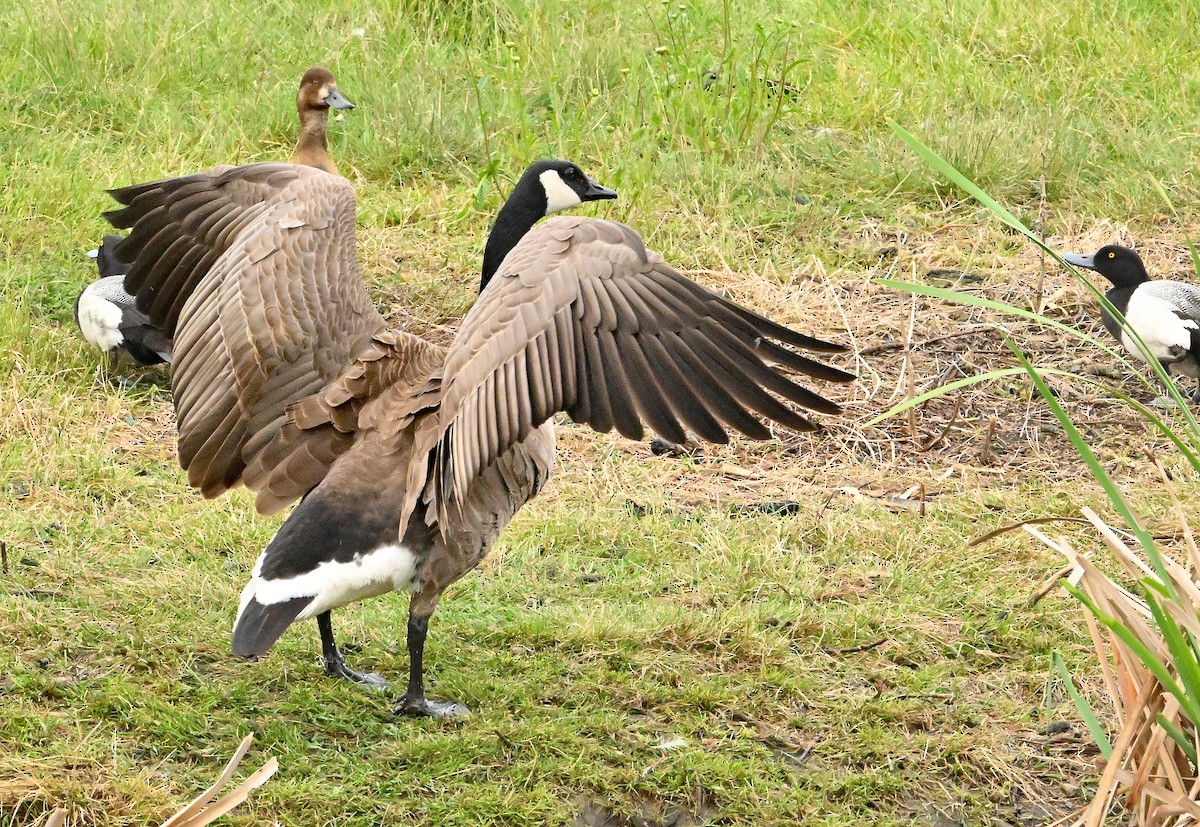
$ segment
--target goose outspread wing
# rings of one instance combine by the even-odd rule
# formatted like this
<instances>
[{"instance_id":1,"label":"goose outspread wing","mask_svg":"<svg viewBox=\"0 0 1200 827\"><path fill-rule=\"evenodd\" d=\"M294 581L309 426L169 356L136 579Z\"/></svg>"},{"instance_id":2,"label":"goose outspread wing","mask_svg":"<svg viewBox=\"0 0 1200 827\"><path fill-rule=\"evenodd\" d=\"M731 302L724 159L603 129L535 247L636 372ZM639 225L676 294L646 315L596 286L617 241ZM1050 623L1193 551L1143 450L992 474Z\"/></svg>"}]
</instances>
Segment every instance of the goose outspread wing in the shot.
<instances>
[{"instance_id":1,"label":"goose outspread wing","mask_svg":"<svg viewBox=\"0 0 1200 827\"><path fill-rule=\"evenodd\" d=\"M540 223L513 249L466 318L446 357L440 417L426 438L438 441L438 497L459 502L480 471L560 410L602 432L615 429L634 440L643 436L643 421L666 439L683 442L685 426L708 441L725 442L731 429L759 439L771 435L762 418L799 430L812 430L815 425L787 403L831 414L839 406L787 378L775 365L829 381L850 381L854 376L798 354L793 347L834 353L842 348L797 333L733 303L683 276L646 248L634 230L612 221L562 216Z\"/></svg>"},{"instance_id":2,"label":"goose outspread wing","mask_svg":"<svg viewBox=\"0 0 1200 827\"><path fill-rule=\"evenodd\" d=\"M112 193L126 207L106 215L116 226L132 228L117 252L132 263L125 284L152 322L175 336L172 386L178 419L180 460L194 486L211 498L242 482L259 492L259 510L274 512L319 482L333 461L349 448L365 406L398 380L426 384L442 358L440 350L408 334L388 332L360 276L355 243L355 197L349 182L318 170L287 164L256 164L135 186Z\"/></svg>"}]
</instances>

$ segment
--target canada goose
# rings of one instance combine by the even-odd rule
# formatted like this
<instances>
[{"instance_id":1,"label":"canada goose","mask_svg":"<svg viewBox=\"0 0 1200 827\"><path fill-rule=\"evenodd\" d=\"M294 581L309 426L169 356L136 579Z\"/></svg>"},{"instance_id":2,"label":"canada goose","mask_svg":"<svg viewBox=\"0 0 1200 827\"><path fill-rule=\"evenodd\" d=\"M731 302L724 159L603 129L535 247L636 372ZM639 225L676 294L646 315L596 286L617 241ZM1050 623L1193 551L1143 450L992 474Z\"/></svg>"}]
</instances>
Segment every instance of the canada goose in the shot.
<instances>
[{"instance_id":1,"label":"canada goose","mask_svg":"<svg viewBox=\"0 0 1200 827\"><path fill-rule=\"evenodd\" d=\"M77 297L73 309L75 321L86 341L109 355L109 373L115 371L121 352L127 353L139 365L153 365L171 361L171 342L163 333L151 325L146 315L137 309L134 298L124 290L125 265L118 260L114 252L116 245L122 240L117 235L107 235L98 248L90 253L96 260L100 278L83 289Z\"/></svg>"},{"instance_id":2,"label":"canada goose","mask_svg":"<svg viewBox=\"0 0 1200 827\"><path fill-rule=\"evenodd\" d=\"M326 673L380 686L383 679L347 668L333 638L330 610L399 588L411 591L408 627L409 681L395 711L436 717L466 713L462 705L426 699L422 660L428 622L445 588L478 565L510 518L545 484L555 456L553 414L566 411L575 422L640 440L644 421L669 440L684 441L684 426L706 440L725 443L729 428L761 440L771 435L757 415L800 431L817 427L772 394L818 412L837 413L839 406L789 380L768 362L826 380L849 381L852 375L806 358L785 345L830 353L843 348L797 333L717 295L676 272L624 225L594 218L543 216L583 202L617 197L569 162L544 160L526 170L498 215L485 249L480 295L448 349L386 326L361 280L355 245L355 197L348 181L300 166L261 164L112 190L123 207L104 215L114 226L132 229L119 251L133 262L125 284L154 322L175 335L176 359L172 384L178 422L180 461L193 485L211 498L241 483L257 493L257 510L270 514L302 498L260 557L242 596L231 647L240 657L262 656L295 619L317 618Z\"/></svg>"},{"instance_id":3,"label":"canada goose","mask_svg":"<svg viewBox=\"0 0 1200 827\"><path fill-rule=\"evenodd\" d=\"M326 129L329 109L353 109L354 105L340 94L333 73L321 67L312 67L303 75L297 94L296 103L301 129L296 148L291 158L292 163L314 167L336 175L338 171L328 151Z\"/></svg>"},{"instance_id":4,"label":"canada goose","mask_svg":"<svg viewBox=\"0 0 1200 827\"><path fill-rule=\"evenodd\" d=\"M1098 272L1115 286L1106 293L1106 298L1124 317L1127 323L1168 372L1200 379L1200 287L1179 281L1151 280L1140 257L1131 249L1116 245L1106 245L1092 255L1064 254L1062 259L1070 264ZM1106 328L1131 355L1144 362L1145 358L1134 341L1107 310L1102 310L1102 320ZM1192 396L1192 401L1200 404L1200 386Z\"/></svg>"}]
</instances>

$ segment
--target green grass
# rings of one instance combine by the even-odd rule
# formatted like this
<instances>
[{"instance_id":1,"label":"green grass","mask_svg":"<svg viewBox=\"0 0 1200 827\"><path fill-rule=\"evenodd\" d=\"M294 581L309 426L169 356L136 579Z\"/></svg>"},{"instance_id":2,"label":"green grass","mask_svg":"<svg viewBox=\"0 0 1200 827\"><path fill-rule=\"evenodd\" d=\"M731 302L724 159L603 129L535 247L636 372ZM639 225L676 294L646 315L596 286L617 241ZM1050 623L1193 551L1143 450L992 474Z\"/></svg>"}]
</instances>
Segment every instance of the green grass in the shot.
<instances>
[{"instance_id":1,"label":"green grass","mask_svg":"<svg viewBox=\"0 0 1200 827\"><path fill-rule=\"evenodd\" d=\"M477 714L462 726L392 718L389 701L321 678L312 624L297 626L264 661L248 665L227 654L237 592L277 522L254 517L246 493L209 503L188 490L174 460L169 395L159 387L110 387L69 323L72 298L94 271L81 254L103 234L104 188L224 163L286 158L294 135L293 89L307 65L325 63L358 108L333 125L333 152L360 195L360 240L369 277L396 317L421 329L454 321L471 302L484 235L503 194L531 159L568 156L622 197L591 212L628 221L672 261L806 330L834 339L876 342L901 336L908 315L880 309L866 285L880 274L912 279L935 267L985 272L985 291L1036 278L1030 251L934 175L894 136L888 120L905 125L1029 223L1039 216L1044 175L1048 234L1076 243L1104 219L1142 239L1180 237L1164 220L1158 179L1197 236L1198 7L1179 3L793 2L696 3L485 0L364 4L279 0L250 15L242 4L54 1L0 9L0 67L8 110L0 140L0 534L9 562L1 581L0 716L0 827L29 824L59 803L94 825L154 824L211 781L246 730L260 734L249 760L274 753L282 767L232 824L570 824L587 801L632 814L679 808L719 824L935 823L935 810L975 823L1078 806L1093 772L1086 749L1039 734L1074 708L1048 664L1056 648L1076 676L1091 668L1073 600L1025 601L1060 562L1015 534L972 549L964 541L1016 518L1073 514L1104 498L1078 462L1012 441L992 466L911 448L899 423L885 445L831 452L832 436L792 439L772 454L743 445L696 462L650 459L642 445L563 431L560 476L520 515L484 566L453 589L432 623L428 666L433 694L467 702ZM404 600L393 596L338 613L353 664L402 677ZM1140 454L1109 426L1100 458L1144 513L1162 511ZM896 350L851 365L866 378L846 395L855 424L893 405ZM894 513L839 490L898 491L920 481L934 494L929 514ZM794 517L740 517L731 504L768 500L782 492L802 505ZM961 317L935 301L920 310L915 336L936 335ZM1012 402L981 388L971 428ZM1060 302L1067 323L1096 315L1079 299ZM770 471L757 477L731 474L725 463Z\"/></svg>"}]
</instances>

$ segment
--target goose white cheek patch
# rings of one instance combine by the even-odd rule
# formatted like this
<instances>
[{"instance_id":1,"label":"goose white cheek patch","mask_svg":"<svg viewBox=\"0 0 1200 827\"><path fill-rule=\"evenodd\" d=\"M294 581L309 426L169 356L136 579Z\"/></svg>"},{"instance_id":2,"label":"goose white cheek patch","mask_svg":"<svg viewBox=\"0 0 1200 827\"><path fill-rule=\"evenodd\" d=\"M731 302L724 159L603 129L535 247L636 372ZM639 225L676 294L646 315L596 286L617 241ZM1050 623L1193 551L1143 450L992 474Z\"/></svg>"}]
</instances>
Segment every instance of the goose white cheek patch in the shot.
<instances>
[{"instance_id":1,"label":"goose white cheek patch","mask_svg":"<svg viewBox=\"0 0 1200 827\"><path fill-rule=\"evenodd\" d=\"M548 170L540 174L539 179L545 191L547 200L546 214L548 215L581 204L582 200L574 190L564 182L556 170Z\"/></svg>"}]
</instances>

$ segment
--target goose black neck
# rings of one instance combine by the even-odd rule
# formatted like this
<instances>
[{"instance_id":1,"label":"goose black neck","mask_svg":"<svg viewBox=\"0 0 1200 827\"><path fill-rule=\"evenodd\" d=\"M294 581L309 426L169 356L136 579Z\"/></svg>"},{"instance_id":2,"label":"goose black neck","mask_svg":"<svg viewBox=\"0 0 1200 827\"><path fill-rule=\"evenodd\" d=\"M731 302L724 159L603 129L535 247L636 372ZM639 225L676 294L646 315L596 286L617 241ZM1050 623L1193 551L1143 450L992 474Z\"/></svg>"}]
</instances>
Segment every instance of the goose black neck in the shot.
<instances>
[{"instance_id":1,"label":"goose black neck","mask_svg":"<svg viewBox=\"0 0 1200 827\"><path fill-rule=\"evenodd\" d=\"M523 178L501 209L489 234L484 253L480 293L486 287L507 255L521 240L537 221L544 217L546 208L544 194L540 200Z\"/></svg>"}]
</instances>

